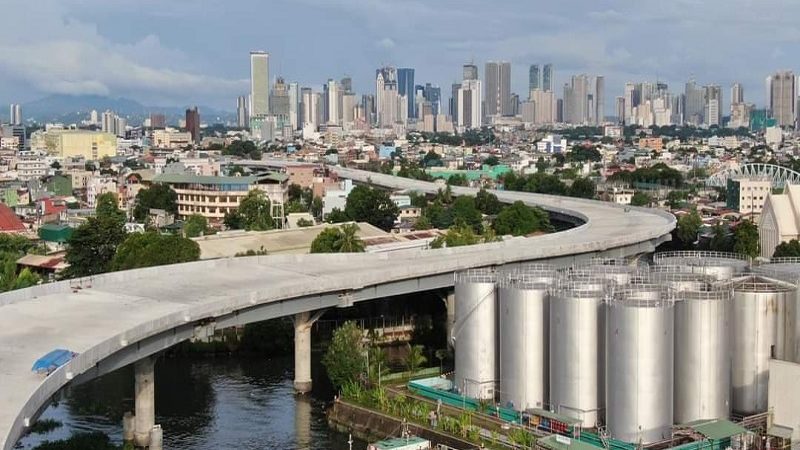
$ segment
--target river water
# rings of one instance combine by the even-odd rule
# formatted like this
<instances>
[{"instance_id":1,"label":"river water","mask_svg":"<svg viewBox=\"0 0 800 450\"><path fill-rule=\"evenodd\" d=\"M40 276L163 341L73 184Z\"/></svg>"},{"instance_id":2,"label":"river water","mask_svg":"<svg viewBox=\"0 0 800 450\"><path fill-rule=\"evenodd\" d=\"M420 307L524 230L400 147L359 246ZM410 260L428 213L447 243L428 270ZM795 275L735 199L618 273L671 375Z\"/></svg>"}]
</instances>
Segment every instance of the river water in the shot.
<instances>
[{"instance_id":1,"label":"river water","mask_svg":"<svg viewBox=\"0 0 800 450\"><path fill-rule=\"evenodd\" d=\"M293 389L293 362L291 358L259 359L235 356L228 358L160 358L156 366L156 421L164 430L164 448L172 450L328 449L347 450L348 435L329 430L323 409L333 396L319 361L319 354L315 353L312 366L314 389L310 395L295 397ZM115 442L121 442L121 418L125 411L133 410L133 370L128 367L83 385L71 388L41 416L61 421L64 425L48 433L27 436L20 441L22 449L31 449L43 441L67 438L75 431L103 431ZM354 439L353 449L363 450L367 444Z\"/></svg>"}]
</instances>

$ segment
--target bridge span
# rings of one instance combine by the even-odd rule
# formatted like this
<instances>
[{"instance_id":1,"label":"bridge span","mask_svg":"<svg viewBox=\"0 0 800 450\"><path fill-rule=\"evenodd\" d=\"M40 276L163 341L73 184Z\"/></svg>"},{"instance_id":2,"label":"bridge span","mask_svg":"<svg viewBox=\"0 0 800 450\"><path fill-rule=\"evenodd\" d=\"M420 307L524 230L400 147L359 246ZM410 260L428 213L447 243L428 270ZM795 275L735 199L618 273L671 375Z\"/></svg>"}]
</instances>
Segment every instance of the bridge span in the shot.
<instances>
[{"instance_id":1,"label":"bridge span","mask_svg":"<svg viewBox=\"0 0 800 450\"><path fill-rule=\"evenodd\" d=\"M459 248L377 254L281 255L223 259L125 271L43 285L0 295L0 449L11 450L24 431L62 388L71 383L79 383L136 362L137 408L152 416L153 405L139 399L139 383L153 382L150 356L192 337L206 335L216 329L289 316L295 320L295 382L300 392L310 388L310 324L327 308L352 306L355 302L453 286L453 272L470 268L516 264L531 261L571 262L596 256L623 257L652 252L659 243L668 240L676 219L666 212L617 205L595 201L517 192L494 192L502 202L522 201L578 222L580 226L561 232L530 238L515 238L502 242ZM434 193L440 188L435 184L350 169L336 168L340 176L391 188ZM80 354L47 377L30 372L33 361L55 348L67 348ZM453 187L454 195L475 195L476 189Z\"/></svg>"}]
</instances>

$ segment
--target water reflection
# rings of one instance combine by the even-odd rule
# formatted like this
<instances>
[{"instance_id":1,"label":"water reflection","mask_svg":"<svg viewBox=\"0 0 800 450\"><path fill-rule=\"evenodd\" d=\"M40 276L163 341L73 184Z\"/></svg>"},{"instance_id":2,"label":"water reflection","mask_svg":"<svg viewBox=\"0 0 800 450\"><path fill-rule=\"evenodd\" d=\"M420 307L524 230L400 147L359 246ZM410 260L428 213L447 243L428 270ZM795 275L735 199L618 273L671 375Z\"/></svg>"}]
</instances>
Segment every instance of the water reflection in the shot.
<instances>
[{"instance_id":1,"label":"water reflection","mask_svg":"<svg viewBox=\"0 0 800 450\"><path fill-rule=\"evenodd\" d=\"M164 428L164 448L180 450L257 449L347 449L347 436L329 430L323 408L332 396L319 363L319 355L315 355L312 373L315 378L314 389L310 396L296 397L293 391L292 358L263 359L243 358L209 359L161 358L156 367L156 421ZM44 435L28 436L21 441L22 448L29 449L44 440L63 439L74 431L102 431L108 433L116 443L121 440L121 417L125 411L132 410L133 380L132 370L127 368L67 391L63 400L49 407L42 416L63 422L64 426ZM366 443L356 442L352 448L363 449Z\"/></svg>"}]
</instances>

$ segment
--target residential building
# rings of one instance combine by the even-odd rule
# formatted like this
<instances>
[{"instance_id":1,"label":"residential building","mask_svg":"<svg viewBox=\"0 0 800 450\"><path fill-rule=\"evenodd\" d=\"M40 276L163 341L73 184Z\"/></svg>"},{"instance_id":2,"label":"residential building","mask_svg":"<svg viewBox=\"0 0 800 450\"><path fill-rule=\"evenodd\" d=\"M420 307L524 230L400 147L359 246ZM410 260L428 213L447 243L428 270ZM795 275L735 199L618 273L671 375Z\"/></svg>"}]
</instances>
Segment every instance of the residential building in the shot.
<instances>
[{"instance_id":1,"label":"residential building","mask_svg":"<svg viewBox=\"0 0 800 450\"><path fill-rule=\"evenodd\" d=\"M166 128L166 118L165 114L161 113L150 113L150 128L155 129L162 129ZM243 99L245 97L239 97ZM92 111L95 112L97 111ZM245 101L246 104L246 100Z\"/></svg>"},{"instance_id":2,"label":"residential building","mask_svg":"<svg viewBox=\"0 0 800 450\"><path fill-rule=\"evenodd\" d=\"M687 123L694 125L699 125L704 122L705 106L705 98L704 89L696 84L695 79L690 79L685 86L685 105L684 116Z\"/></svg>"},{"instance_id":3,"label":"residential building","mask_svg":"<svg viewBox=\"0 0 800 450\"><path fill-rule=\"evenodd\" d=\"M483 112L482 107L481 94L482 90L481 81L476 79L472 80L465 79L458 91L458 123L458 127L462 129L479 128L482 126Z\"/></svg>"},{"instance_id":4,"label":"residential building","mask_svg":"<svg viewBox=\"0 0 800 450\"><path fill-rule=\"evenodd\" d=\"M242 128L248 127L249 122L247 102L247 96L239 96L237 99L237 127Z\"/></svg>"},{"instance_id":5,"label":"residential building","mask_svg":"<svg viewBox=\"0 0 800 450\"><path fill-rule=\"evenodd\" d=\"M553 68L552 64L544 64L542 71L542 89L547 92L553 92L554 90L555 81L554 77Z\"/></svg>"},{"instance_id":6,"label":"residential building","mask_svg":"<svg viewBox=\"0 0 800 450\"><path fill-rule=\"evenodd\" d=\"M397 77L398 95L406 98L407 100L406 117L411 118L416 118L417 115L415 102L408 99L414 99L415 83L414 85L415 70L412 68L397 68Z\"/></svg>"},{"instance_id":7,"label":"residential building","mask_svg":"<svg viewBox=\"0 0 800 450\"><path fill-rule=\"evenodd\" d=\"M560 135L553 135L551 134L536 143L538 153L539 152L548 153L562 153L566 152L568 145L567 139Z\"/></svg>"},{"instance_id":8,"label":"residential building","mask_svg":"<svg viewBox=\"0 0 800 450\"><path fill-rule=\"evenodd\" d=\"M598 125L604 122L604 78L600 76L577 75L572 77L570 83L564 85L564 121L568 123L579 125Z\"/></svg>"},{"instance_id":9,"label":"residential building","mask_svg":"<svg viewBox=\"0 0 800 450\"><path fill-rule=\"evenodd\" d=\"M183 148L191 144L192 140L192 135L188 132L183 132L175 130L167 129L165 130L154 130L152 138L153 141L152 146L158 148Z\"/></svg>"},{"instance_id":10,"label":"residential building","mask_svg":"<svg viewBox=\"0 0 800 450\"><path fill-rule=\"evenodd\" d=\"M22 125L22 120L21 104L11 104L9 108L9 124L14 125Z\"/></svg>"},{"instance_id":11,"label":"residential building","mask_svg":"<svg viewBox=\"0 0 800 450\"><path fill-rule=\"evenodd\" d=\"M257 189L263 191L271 201L273 209L273 216L279 217L275 214L280 208L280 217L283 217L282 205L287 201L288 181L288 176L275 172L254 176L223 177L217 176L200 176L189 174L160 174L153 179L153 183L161 183L169 185L177 194L178 212L179 219L184 219L193 214L199 214L207 218L211 223L218 224L224 219L225 215L238 208L241 201L251 190Z\"/></svg>"},{"instance_id":12,"label":"residential building","mask_svg":"<svg viewBox=\"0 0 800 450\"><path fill-rule=\"evenodd\" d=\"M269 53L262 51L254 51L250 53L251 78L250 79L251 84L249 112L251 116L262 117L269 114Z\"/></svg>"},{"instance_id":13,"label":"residential building","mask_svg":"<svg viewBox=\"0 0 800 450\"><path fill-rule=\"evenodd\" d=\"M537 64L532 64L529 69L529 92L542 88L541 74L540 70L540 66Z\"/></svg>"},{"instance_id":14,"label":"residential building","mask_svg":"<svg viewBox=\"0 0 800 450\"><path fill-rule=\"evenodd\" d=\"M716 85L710 85L705 87L705 106L704 123L709 126L722 126L722 91L720 86Z\"/></svg>"},{"instance_id":15,"label":"residential building","mask_svg":"<svg viewBox=\"0 0 800 450\"><path fill-rule=\"evenodd\" d=\"M37 156L23 156L18 159L16 163L17 178L23 181L38 180L48 174L49 166L46 161L45 158Z\"/></svg>"},{"instance_id":16,"label":"residential building","mask_svg":"<svg viewBox=\"0 0 800 450\"><path fill-rule=\"evenodd\" d=\"M744 215L757 215L761 214L766 200L771 192L772 184L771 178L763 177L738 177L736 178L729 178L727 182L726 199L726 206Z\"/></svg>"},{"instance_id":17,"label":"residential building","mask_svg":"<svg viewBox=\"0 0 800 450\"><path fill-rule=\"evenodd\" d=\"M87 160L98 160L103 158L116 156L117 152L117 138L114 134L105 132L98 132L83 130L53 130L45 133L45 143L47 151L49 154L63 158L70 157L82 157Z\"/></svg>"}]
</instances>

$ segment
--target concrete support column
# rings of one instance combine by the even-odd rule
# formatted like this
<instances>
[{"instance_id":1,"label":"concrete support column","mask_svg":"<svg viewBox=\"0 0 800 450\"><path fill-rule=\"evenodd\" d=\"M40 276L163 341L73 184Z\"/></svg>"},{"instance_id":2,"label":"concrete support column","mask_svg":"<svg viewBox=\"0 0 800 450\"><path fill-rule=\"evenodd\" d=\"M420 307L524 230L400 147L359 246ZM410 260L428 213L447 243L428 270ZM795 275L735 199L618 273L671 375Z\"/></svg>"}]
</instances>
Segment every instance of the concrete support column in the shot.
<instances>
[{"instance_id":1,"label":"concrete support column","mask_svg":"<svg viewBox=\"0 0 800 450\"><path fill-rule=\"evenodd\" d=\"M311 328L314 322L320 318L324 312L324 309L313 314L310 312L297 313L293 318L294 325L295 363L294 386L296 393L301 394L309 392L312 388L311 367Z\"/></svg>"},{"instance_id":2,"label":"concrete support column","mask_svg":"<svg viewBox=\"0 0 800 450\"><path fill-rule=\"evenodd\" d=\"M155 424L155 391L154 375L155 357L148 357L138 361L134 364L135 376L135 409L134 432L134 444L138 447L148 447L150 440L150 433Z\"/></svg>"},{"instance_id":3,"label":"concrete support column","mask_svg":"<svg viewBox=\"0 0 800 450\"><path fill-rule=\"evenodd\" d=\"M449 291L446 295L442 297L446 307L446 322L447 344L449 349L453 350L453 336L452 336L455 320L455 295L454 291Z\"/></svg>"},{"instance_id":4,"label":"concrete support column","mask_svg":"<svg viewBox=\"0 0 800 450\"><path fill-rule=\"evenodd\" d=\"M156 425L151 429L149 438L150 438L149 446L149 450L163 450L163 431L160 425Z\"/></svg>"},{"instance_id":5,"label":"concrete support column","mask_svg":"<svg viewBox=\"0 0 800 450\"><path fill-rule=\"evenodd\" d=\"M123 441L126 443L133 443L134 439L135 422L134 415L130 412L125 412L123 418Z\"/></svg>"}]
</instances>

